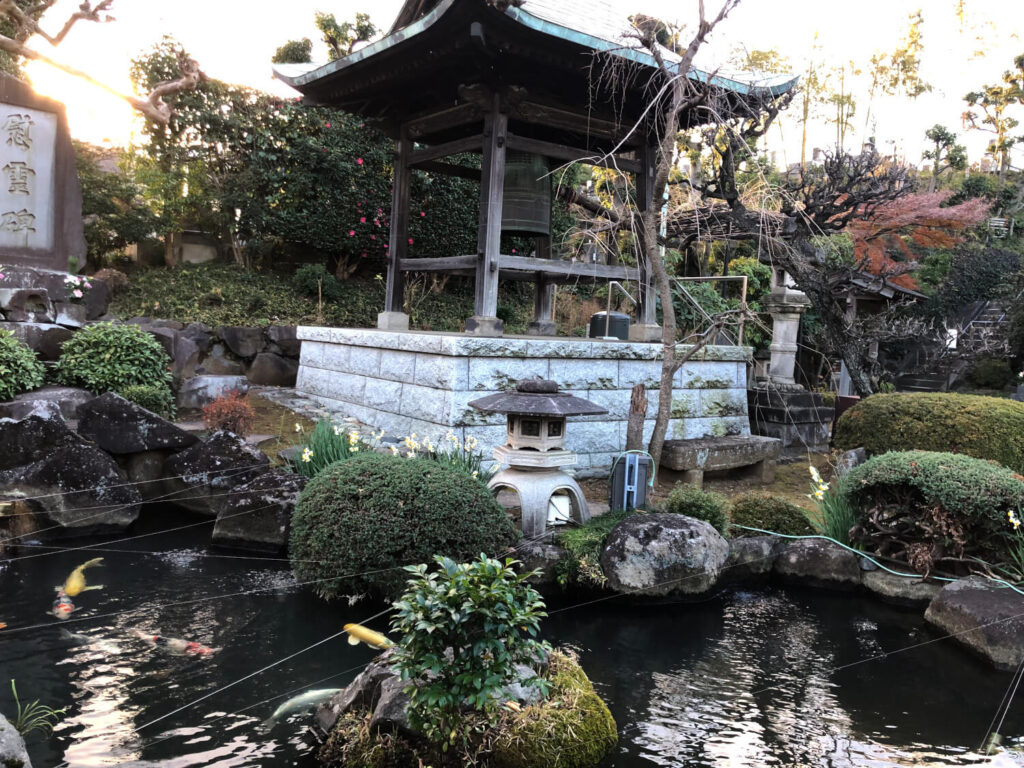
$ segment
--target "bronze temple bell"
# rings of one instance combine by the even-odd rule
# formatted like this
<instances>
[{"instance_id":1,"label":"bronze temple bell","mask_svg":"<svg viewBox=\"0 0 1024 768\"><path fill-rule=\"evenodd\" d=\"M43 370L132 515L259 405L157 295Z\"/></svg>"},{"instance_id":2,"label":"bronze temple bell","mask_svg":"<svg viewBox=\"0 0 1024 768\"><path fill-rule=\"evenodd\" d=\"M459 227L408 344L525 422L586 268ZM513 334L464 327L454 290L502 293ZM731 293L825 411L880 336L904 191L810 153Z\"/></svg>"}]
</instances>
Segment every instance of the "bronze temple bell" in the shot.
<instances>
[{"instance_id":1,"label":"bronze temple bell","mask_svg":"<svg viewBox=\"0 0 1024 768\"><path fill-rule=\"evenodd\" d=\"M505 234L551 238L551 213L552 187L549 160L543 156L515 151L507 151L505 162L504 193L501 230Z\"/></svg>"}]
</instances>

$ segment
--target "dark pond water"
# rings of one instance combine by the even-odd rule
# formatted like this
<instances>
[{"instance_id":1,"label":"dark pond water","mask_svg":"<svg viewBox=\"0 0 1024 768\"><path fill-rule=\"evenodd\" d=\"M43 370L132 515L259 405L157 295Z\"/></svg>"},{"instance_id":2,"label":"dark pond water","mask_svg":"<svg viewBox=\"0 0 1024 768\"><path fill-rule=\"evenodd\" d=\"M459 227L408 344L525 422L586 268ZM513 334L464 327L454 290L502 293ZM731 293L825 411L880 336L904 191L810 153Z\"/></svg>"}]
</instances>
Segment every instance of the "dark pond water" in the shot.
<instances>
[{"instance_id":1,"label":"dark pond water","mask_svg":"<svg viewBox=\"0 0 1024 768\"><path fill-rule=\"evenodd\" d=\"M294 583L284 562L230 558L205 548L210 527L206 526L100 546L101 552L64 552L15 560L0 567L0 618L13 630L0 633L0 711L10 714L14 708L6 680L15 677L23 697L69 710L51 738L32 737L29 747L36 766L308 766L315 764L300 715L266 733L261 724L289 692L346 685L374 652L336 639L212 696L193 707L148 726L152 721L340 630L342 624L377 613L378 605L326 605ZM859 766L1024 765L1006 754L986 759L974 754L1011 676L994 672L945 640L900 653L891 652L935 638L918 615L847 595L773 590L729 592L705 603L637 607L624 597L585 607L554 603L544 629L550 642L573 644L620 727L620 745L607 766ZM73 621L59 622L48 614L54 589L77 564L102 554L104 566L86 571L90 582L106 588L81 594ZM204 661L157 652L132 636L133 629L200 641L222 650ZM139 536L196 519L150 514L131 534ZM1024 696L1003 727L1012 744L1024 745ZM61 628L97 639L79 646L61 637ZM840 667L886 653L892 655L835 671ZM22 549L14 556L44 553Z\"/></svg>"}]
</instances>

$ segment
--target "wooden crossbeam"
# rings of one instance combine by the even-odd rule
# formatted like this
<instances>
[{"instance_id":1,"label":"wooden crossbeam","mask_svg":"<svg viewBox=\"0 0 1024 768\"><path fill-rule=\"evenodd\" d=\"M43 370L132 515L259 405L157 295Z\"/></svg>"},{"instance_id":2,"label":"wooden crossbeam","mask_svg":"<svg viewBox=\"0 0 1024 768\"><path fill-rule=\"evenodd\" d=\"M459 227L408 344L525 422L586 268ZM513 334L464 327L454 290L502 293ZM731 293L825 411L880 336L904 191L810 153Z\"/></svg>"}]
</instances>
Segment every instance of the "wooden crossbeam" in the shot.
<instances>
[{"instance_id":1,"label":"wooden crossbeam","mask_svg":"<svg viewBox=\"0 0 1024 768\"><path fill-rule=\"evenodd\" d=\"M409 166L418 167L423 163L465 152L481 152L484 138L480 135L460 139L413 151L410 159Z\"/></svg>"},{"instance_id":2,"label":"wooden crossbeam","mask_svg":"<svg viewBox=\"0 0 1024 768\"><path fill-rule=\"evenodd\" d=\"M435 133L476 122L481 122L483 118L483 111L479 105L474 103L464 103L438 111L412 117L406 124L410 137L417 140Z\"/></svg>"},{"instance_id":3,"label":"wooden crossbeam","mask_svg":"<svg viewBox=\"0 0 1024 768\"><path fill-rule=\"evenodd\" d=\"M509 134L508 139L508 145L510 149L536 154L555 159L571 162L578 161L610 168L616 168L621 171L636 173L641 170L641 164L637 161L619 157L611 157L604 159L600 159L600 153L595 153L561 144Z\"/></svg>"}]
</instances>

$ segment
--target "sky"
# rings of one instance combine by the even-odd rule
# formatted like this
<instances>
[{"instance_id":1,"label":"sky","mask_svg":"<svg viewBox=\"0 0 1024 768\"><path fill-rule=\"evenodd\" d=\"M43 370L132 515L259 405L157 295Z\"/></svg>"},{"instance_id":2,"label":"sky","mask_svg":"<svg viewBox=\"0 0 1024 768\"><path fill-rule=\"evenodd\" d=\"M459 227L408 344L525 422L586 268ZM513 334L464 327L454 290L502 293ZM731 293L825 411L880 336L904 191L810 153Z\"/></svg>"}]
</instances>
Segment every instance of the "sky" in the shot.
<instances>
[{"instance_id":1,"label":"sky","mask_svg":"<svg viewBox=\"0 0 1024 768\"><path fill-rule=\"evenodd\" d=\"M984 133L962 131L963 94L996 80L1024 50L1024 3L1019 0L861 0L855 3L826 0L744 0L717 29L699 61L707 69L724 64L734 49L775 49L789 58L793 73L801 74L816 42L827 67L851 61L863 66L875 51L892 51L906 31L908 14L922 8L924 50L920 74L934 89L913 101L905 98L876 98L873 104L878 149L919 163L926 129L939 122L959 132L973 162L981 158L988 140ZM73 64L118 89L129 91L128 67L132 58L167 34L181 41L209 76L286 95L298 94L272 78L269 61L276 47L288 39L306 37L318 41L312 18L316 10L332 12L341 20L367 11L380 29L389 27L402 1L290 0L284 3L261 0L116 0L113 9L116 21L105 24L80 22L53 56ZM90 142L124 145L132 141L137 124L128 105L98 88L60 73L43 64L31 63L27 71L39 92L66 102L72 135ZM666 20L692 24L696 17L696 0L607 0L625 17L639 10ZM800 137L794 107L768 139L779 164L800 161ZM44 26L57 28L78 5L79 0L60 0L44 19ZM846 147L859 147L865 135L866 94L862 94L853 121L854 137ZM809 138L810 147L835 145L835 129L818 120ZM1024 143L1013 157L1014 166L1024 166ZM314 60L326 60L326 50L319 42L314 49ZM716 0L706 0L707 8L717 10Z\"/></svg>"}]
</instances>

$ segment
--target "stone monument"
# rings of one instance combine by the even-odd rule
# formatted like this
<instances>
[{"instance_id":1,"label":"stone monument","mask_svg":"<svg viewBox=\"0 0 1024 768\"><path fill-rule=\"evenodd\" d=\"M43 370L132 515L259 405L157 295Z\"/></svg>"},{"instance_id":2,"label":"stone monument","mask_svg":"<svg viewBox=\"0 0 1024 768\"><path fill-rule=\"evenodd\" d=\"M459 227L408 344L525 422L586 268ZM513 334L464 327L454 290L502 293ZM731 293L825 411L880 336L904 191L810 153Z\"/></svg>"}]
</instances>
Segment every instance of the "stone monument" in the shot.
<instances>
[{"instance_id":1,"label":"stone monument","mask_svg":"<svg viewBox=\"0 0 1024 768\"><path fill-rule=\"evenodd\" d=\"M805 457L808 452L820 453L828 450L831 425L835 409L825 406L822 395L808 391L795 380L800 318L810 305L810 301L804 293L796 289L783 270L773 270L772 291L763 303L772 318L772 339L766 379L758 381L749 393L749 414L752 433L782 440L781 460L793 460Z\"/></svg>"}]
</instances>

